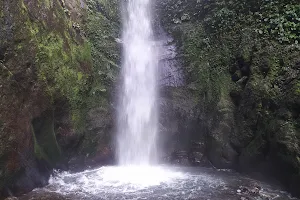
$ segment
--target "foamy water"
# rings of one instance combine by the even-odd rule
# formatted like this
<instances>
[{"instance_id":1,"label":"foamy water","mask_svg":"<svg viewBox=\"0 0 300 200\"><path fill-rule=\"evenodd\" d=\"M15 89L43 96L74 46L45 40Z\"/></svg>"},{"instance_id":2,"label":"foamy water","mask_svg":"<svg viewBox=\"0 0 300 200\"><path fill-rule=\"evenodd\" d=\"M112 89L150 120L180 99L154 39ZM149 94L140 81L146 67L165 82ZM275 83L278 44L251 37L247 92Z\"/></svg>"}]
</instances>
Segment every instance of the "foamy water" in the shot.
<instances>
[{"instance_id":1,"label":"foamy water","mask_svg":"<svg viewBox=\"0 0 300 200\"><path fill-rule=\"evenodd\" d=\"M115 198L116 199L122 199L121 196L125 199L136 198L142 198L151 197L151 195L162 195L166 197L170 197L174 195L182 195L188 190L190 194L204 187L209 187L213 188L222 187L226 184L222 179L214 177L208 174L198 174L196 175L189 172L180 171L178 168L173 168L158 166L151 167L147 166L130 166L126 167L103 167L98 169L83 171L85 172L71 174L66 172L60 173L50 178L49 185L44 189L47 191L55 192L66 195L75 195L81 197L93 198L98 196L107 199ZM188 188L193 189L189 191Z\"/></svg>"},{"instance_id":2,"label":"foamy water","mask_svg":"<svg viewBox=\"0 0 300 200\"><path fill-rule=\"evenodd\" d=\"M127 167L103 167L99 169L93 170L89 170L79 173L72 174L65 172L52 177L49 182L51 187L57 188L57 191L61 193L80 192L88 194L94 194L111 191L115 193L134 192L146 189L154 186L158 186L162 184L172 184L176 180L183 180L187 177L183 173L173 170L161 167L152 167L144 166L146 167L136 166L129 166Z\"/></svg>"},{"instance_id":3,"label":"foamy water","mask_svg":"<svg viewBox=\"0 0 300 200\"><path fill-rule=\"evenodd\" d=\"M225 171L218 171L210 169L200 168L178 168L162 166L156 166L152 167L146 166L131 166L129 167L104 167L92 170L88 170L78 173L67 173L69 172L58 173L50 178L49 185L41 189L37 189L22 200L39 199L44 196L48 196L54 193L61 195L67 199L80 200L130 200L134 199L145 200L181 200L185 199L200 200L239 200L243 197L248 197L245 199L262 200L262 198L287 200L292 199L285 193L267 184L244 177L236 173ZM237 192L241 186L246 187L253 188L253 184L262 188L257 195L253 195L241 194Z\"/></svg>"}]
</instances>

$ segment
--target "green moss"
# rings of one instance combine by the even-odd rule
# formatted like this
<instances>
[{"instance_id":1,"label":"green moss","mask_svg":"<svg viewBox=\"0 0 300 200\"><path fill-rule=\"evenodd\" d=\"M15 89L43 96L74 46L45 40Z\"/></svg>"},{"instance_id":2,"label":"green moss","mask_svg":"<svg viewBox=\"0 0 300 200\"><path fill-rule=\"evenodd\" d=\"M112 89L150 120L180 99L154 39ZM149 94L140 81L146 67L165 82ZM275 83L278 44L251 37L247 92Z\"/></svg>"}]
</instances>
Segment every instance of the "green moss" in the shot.
<instances>
[{"instance_id":1,"label":"green moss","mask_svg":"<svg viewBox=\"0 0 300 200\"><path fill-rule=\"evenodd\" d=\"M300 96L300 81L298 81L295 85L295 95Z\"/></svg>"},{"instance_id":2,"label":"green moss","mask_svg":"<svg viewBox=\"0 0 300 200\"><path fill-rule=\"evenodd\" d=\"M190 75L189 78L190 83L196 84L200 96L202 96L206 106L208 112L216 109L217 105L225 104L228 100L229 96L228 94L230 89L231 80L229 76L228 69L231 62L232 53L230 51L230 46L224 46L206 32L205 28L200 24L196 27L192 24L187 24L182 26L181 30L184 37L180 39L182 39L183 43L184 55L187 61L187 69Z\"/></svg>"},{"instance_id":3,"label":"green moss","mask_svg":"<svg viewBox=\"0 0 300 200\"><path fill-rule=\"evenodd\" d=\"M85 48L92 53L91 54L93 65L91 72L92 76L90 77L91 83L89 92L86 96L87 108L97 107L101 107L108 109L109 105L108 101L109 91L113 86L120 69L118 63L120 60L120 48L116 41L119 36L120 25L118 20L119 20L117 12L118 6L116 6L116 1L98 0L94 1L87 1L87 14L85 20L85 24L84 28L89 42L90 48ZM76 120L78 114L72 117ZM85 54L88 56L82 56L87 58L90 54ZM103 9L99 11L99 6Z\"/></svg>"},{"instance_id":4,"label":"green moss","mask_svg":"<svg viewBox=\"0 0 300 200\"><path fill-rule=\"evenodd\" d=\"M91 1L86 3L88 4L88 9L86 21L86 31L89 42L82 40L77 41L73 38L82 34L80 28L76 29L73 28L73 22L66 18L62 8L59 5L52 13L56 21L55 23L61 25L52 30L44 30L45 23L40 21L34 22L29 21L28 24L32 37L36 39L37 46L36 63L38 67L38 76L40 81L45 85L46 91L53 101L58 98L66 98L70 104L72 119L77 130L84 129L83 125L86 112L91 105L99 104L99 99L106 98L105 93L112 85L115 80L119 69L116 62L119 58L119 52L115 39L118 34L118 27L117 22L112 23L103 13L99 12L96 6L96 1ZM110 18L117 19L113 6L116 2L107 1L99 2L109 13ZM54 23L46 21L46 28L49 23Z\"/></svg>"},{"instance_id":5,"label":"green moss","mask_svg":"<svg viewBox=\"0 0 300 200\"><path fill-rule=\"evenodd\" d=\"M110 20L115 21L115 22L119 20L119 1L117 0L87 0L88 7L90 10L98 12L99 7L100 9L100 13L105 17Z\"/></svg>"},{"instance_id":6,"label":"green moss","mask_svg":"<svg viewBox=\"0 0 300 200\"><path fill-rule=\"evenodd\" d=\"M75 43L69 33L65 31L64 34L53 31L43 30L43 26L36 23L28 22L29 24L31 36L35 38L37 46L36 63L38 67L38 76L40 81L45 85L47 94L50 96L53 101L60 96L66 98L70 103L73 110L79 109L83 103L84 99L83 94L87 89L87 80L88 76L86 73L91 69L91 50L88 42Z\"/></svg>"},{"instance_id":7,"label":"green moss","mask_svg":"<svg viewBox=\"0 0 300 200\"><path fill-rule=\"evenodd\" d=\"M47 9L51 8L51 4L50 0L44 0L44 5L45 3L46 8L49 8Z\"/></svg>"},{"instance_id":8,"label":"green moss","mask_svg":"<svg viewBox=\"0 0 300 200\"><path fill-rule=\"evenodd\" d=\"M89 10L87 21L86 28L87 35L90 42L94 66L93 71L94 69L94 74L98 74L97 80L102 81L97 85L103 85L107 87L106 89L115 81L119 68L116 62L120 60L120 55L118 46L115 40L118 36L118 32L119 28L117 23L114 23L107 19L100 13L96 12L93 10Z\"/></svg>"},{"instance_id":9,"label":"green moss","mask_svg":"<svg viewBox=\"0 0 300 200\"><path fill-rule=\"evenodd\" d=\"M28 10L24 3L24 1L21 1L21 8L23 13L26 13Z\"/></svg>"}]
</instances>

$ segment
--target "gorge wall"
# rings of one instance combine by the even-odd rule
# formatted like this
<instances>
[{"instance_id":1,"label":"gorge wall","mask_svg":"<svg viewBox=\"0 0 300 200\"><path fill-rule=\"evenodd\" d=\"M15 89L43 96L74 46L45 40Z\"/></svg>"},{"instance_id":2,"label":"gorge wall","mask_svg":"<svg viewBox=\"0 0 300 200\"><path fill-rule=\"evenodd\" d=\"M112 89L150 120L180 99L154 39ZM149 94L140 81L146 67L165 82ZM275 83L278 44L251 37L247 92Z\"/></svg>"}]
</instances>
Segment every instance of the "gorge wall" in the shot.
<instances>
[{"instance_id":1,"label":"gorge wall","mask_svg":"<svg viewBox=\"0 0 300 200\"><path fill-rule=\"evenodd\" d=\"M177 1L167 0L158 2L157 9L164 28L174 38L178 51L178 55L184 62L183 67L186 85L182 87L163 88L163 93L172 110L165 117L169 127L167 131L174 139L167 142L173 152L168 159L176 163L210 166L235 169L255 175L260 174L271 177L281 182L291 191L299 195L300 165L299 92L300 65L299 26L300 7L297 1L228 1L224 0L208 1Z\"/></svg>"},{"instance_id":2,"label":"gorge wall","mask_svg":"<svg viewBox=\"0 0 300 200\"><path fill-rule=\"evenodd\" d=\"M69 165L75 170L87 165L92 165L97 162L110 162L111 154L108 135L112 126L109 98L110 98L110 90L118 72L119 48L116 41L119 33L119 23L116 11L118 7L115 1L98 1L56 0L52 1L24 0L9 1L3 0L0 4L0 134L0 196L17 195L31 190L36 187L46 184L52 169L56 168L67 169Z\"/></svg>"},{"instance_id":3,"label":"gorge wall","mask_svg":"<svg viewBox=\"0 0 300 200\"><path fill-rule=\"evenodd\" d=\"M183 84L165 84L161 86L160 107L161 115L160 136L165 152L163 159L174 164L228 168L250 173L256 172L274 177L295 194L299 195L300 177L300 66L299 25L300 7L297 1L274 1L180 0L156 1L157 18L161 27L167 34L166 46L176 47L176 56L167 61L180 64L179 77L184 76ZM0 196L18 195L45 184L53 168L76 170L80 170L86 167L113 163L114 159L113 131L115 115L114 93L119 70L120 54L120 35L119 8L117 0L56 0L52 1L28 0L2 0L0 6Z\"/></svg>"}]
</instances>

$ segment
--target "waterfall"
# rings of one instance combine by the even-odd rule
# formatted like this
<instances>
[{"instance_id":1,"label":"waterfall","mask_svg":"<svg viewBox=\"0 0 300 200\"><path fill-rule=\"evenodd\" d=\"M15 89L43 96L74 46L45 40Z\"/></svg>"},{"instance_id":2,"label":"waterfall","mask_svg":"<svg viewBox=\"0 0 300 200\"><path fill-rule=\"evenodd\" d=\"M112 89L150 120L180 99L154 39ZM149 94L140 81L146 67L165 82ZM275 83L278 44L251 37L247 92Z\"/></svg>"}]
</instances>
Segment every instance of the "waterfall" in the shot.
<instances>
[{"instance_id":1,"label":"waterfall","mask_svg":"<svg viewBox=\"0 0 300 200\"><path fill-rule=\"evenodd\" d=\"M156 102L157 98L157 68L158 64L157 51L153 38L153 32L151 14L151 0L127 0L124 4L125 12L123 22L123 53L122 76L122 90L120 96L118 115L118 138L117 142L118 146L117 154L119 165L149 165L154 163L157 159L157 133L158 115Z\"/></svg>"}]
</instances>

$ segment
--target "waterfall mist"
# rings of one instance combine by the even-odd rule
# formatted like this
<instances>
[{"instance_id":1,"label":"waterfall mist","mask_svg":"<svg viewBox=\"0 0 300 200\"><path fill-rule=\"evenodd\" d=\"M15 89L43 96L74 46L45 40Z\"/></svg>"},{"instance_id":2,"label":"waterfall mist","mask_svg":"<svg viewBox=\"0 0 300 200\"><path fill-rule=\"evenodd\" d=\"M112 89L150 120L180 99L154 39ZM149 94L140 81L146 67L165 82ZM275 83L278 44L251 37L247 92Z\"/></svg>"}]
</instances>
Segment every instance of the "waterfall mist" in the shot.
<instances>
[{"instance_id":1,"label":"waterfall mist","mask_svg":"<svg viewBox=\"0 0 300 200\"><path fill-rule=\"evenodd\" d=\"M153 32L151 10L151 0L129 0L123 3L124 10L123 21L123 51L122 74L122 90L120 95L118 115L117 158L120 165L149 165L157 162L157 130L158 126L157 95L157 68L158 64L157 51L153 38Z\"/></svg>"}]
</instances>

